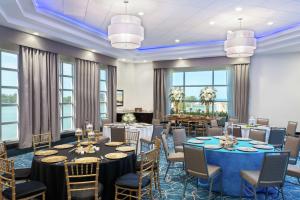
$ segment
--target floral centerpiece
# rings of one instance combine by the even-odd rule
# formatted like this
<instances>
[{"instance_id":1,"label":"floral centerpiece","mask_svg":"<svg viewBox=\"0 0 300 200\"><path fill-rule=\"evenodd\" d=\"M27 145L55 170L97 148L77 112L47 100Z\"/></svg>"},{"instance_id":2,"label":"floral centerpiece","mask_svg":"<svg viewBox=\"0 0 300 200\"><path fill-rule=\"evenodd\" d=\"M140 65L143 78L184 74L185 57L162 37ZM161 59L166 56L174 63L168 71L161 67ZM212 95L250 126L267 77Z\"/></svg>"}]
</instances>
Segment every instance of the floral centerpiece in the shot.
<instances>
[{"instance_id":1,"label":"floral centerpiece","mask_svg":"<svg viewBox=\"0 0 300 200\"><path fill-rule=\"evenodd\" d=\"M209 114L209 107L214 101L216 97L216 92L218 92L214 89L210 87L205 87L207 88L202 89L200 95L200 99L201 103L205 105L206 107L206 112L208 116Z\"/></svg>"},{"instance_id":2,"label":"floral centerpiece","mask_svg":"<svg viewBox=\"0 0 300 200\"><path fill-rule=\"evenodd\" d=\"M180 88L172 88L169 95L169 98L172 104L172 108L173 108L175 113L177 114L179 111L179 103L183 101L184 95L184 93L182 89Z\"/></svg>"},{"instance_id":3,"label":"floral centerpiece","mask_svg":"<svg viewBox=\"0 0 300 200\"><path fill-rule=\"evenodd\" d=\"M134 123L136 120L135 116L131 113L127 113L123 115L122 118L122 122L128 124Z\"/></svg>"}]
</instances>

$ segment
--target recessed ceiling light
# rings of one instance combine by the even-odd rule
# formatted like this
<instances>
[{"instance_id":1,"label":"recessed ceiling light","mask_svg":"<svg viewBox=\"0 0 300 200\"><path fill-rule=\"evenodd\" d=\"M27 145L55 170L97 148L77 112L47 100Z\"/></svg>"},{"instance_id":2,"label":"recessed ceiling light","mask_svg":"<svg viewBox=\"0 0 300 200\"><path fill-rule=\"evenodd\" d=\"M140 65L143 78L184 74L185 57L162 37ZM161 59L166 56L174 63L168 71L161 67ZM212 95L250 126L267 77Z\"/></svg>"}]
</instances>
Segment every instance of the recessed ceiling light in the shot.
<instances>
[{"instance_id":1,"label":"recessed ceiling light","mask_svg":"<svg viewBox=\"0 0 300 200\"><path fill-rule=\"evenodd\" d=\"M181 41L179 39L175 39L175 43L179 43Z\"/></svg>"},{"instance_id":2,"label":"recessed ceiling light","mask_svg":"<svg viewBox=\"0 0 300 200\"><path fill-rule=\"evenodd\" d=\"M95 50L93 49L90 51L95 52Z\"/></svg>"},{"instance_id":3,"label":"recessed ceiling light","mask_svg":"<svg viewBox=\"0 0 300 200\"><path fill-rule=\"evenodd\" d=\"M143 16L144 14L144 12L138 12L138 15Z\"/></svg>"},{"instance_id":4,"label":"recessed ceiling light","mask_svg":"<svg viewBox=\"0 0 300 200\"><path fill-rule=\"evenodd\" d=\"M181 60L184 58L180 57L177 59Z\"/></svg>"},{"instance_id":5,"label":"recessed ceiling light","mask_svg":"<svg viewBox=\"0 0 300 200\"><path fill-rule=\"evenodd\" d=\"M127 60L124 58L122 58L121 61L125 62Z\"/></svg>"},{"instance_id":6,"label":"recessed ceiling light","mask_svg":"<svg viewBox=\"0 0 300 200\"><path fill-rule=\"evenodd\" d=\"M270 26L274 24L275 23L271 21L266 24Z\"/></svg>"},{"instance_id":7,"label":"recessed ceiling light","mask_svg":"<svg viewBox=\"0 0 300 200\"><path fill-rule=\"evenodd\" d=\"M39 35L39 33L37 32L33 32L34 35Z\"/></svg>"},{"instance_id":8,"label":"recessed ceiling light","mask_svg":"<svg viewBox=\"0 0 300 200\"><path fill-rule=\"evenodd\" d=\"M148 62L146 61L148 60L143 60L144 63Z\"/></svg>"},{"instance_id":9,"label":"recessed ceiling light","mask_svg":"<svg viewBox=\"0 0 300 200\"><path fill-rule=\"evenodd\" d=\"M235 10L236 11L240 12L241 11L244 9L241 7L236 7Z\"/></svg>"},{"instance_id":10,"label":"recessed ceiling light","mask_svg":"<svg viewBox=\"0 0 300 200\"><path fill-rule=\"evenodd\" d=\"M216 23L214 21L210 21L209 23L210 25L214 25Z\"/></svg>"}]
</instances>

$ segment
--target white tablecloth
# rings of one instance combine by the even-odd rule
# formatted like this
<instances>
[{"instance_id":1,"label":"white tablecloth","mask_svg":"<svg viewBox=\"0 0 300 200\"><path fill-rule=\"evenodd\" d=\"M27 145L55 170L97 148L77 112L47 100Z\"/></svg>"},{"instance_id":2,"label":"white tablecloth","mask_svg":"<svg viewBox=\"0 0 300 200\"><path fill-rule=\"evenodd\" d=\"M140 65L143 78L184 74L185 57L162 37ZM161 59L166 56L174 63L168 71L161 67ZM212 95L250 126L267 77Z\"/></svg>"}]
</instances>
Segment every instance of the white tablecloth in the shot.
<instances>
[{"instance_id":1,"label":"white tablecloth","mask_svg":"<svg viewBox=\"0 0 300 200\"><path fill-rule=\"evenodd\" d=\"M266 126L262 126L250 127L246 125L242 124L235 124L233 125L240 126L241 128L241 133L243 138L249 138L250 129L259 129L266 130L266 135L265 142L268 142L269 137L270 133L270 127ZM225 126L226 127L228 127L228 123L226 121Z\"/></svg>"},{"instance_id":2,"label":"white tablecloth","mask_svg":"<svg viewBox=\"0 0 300 200\"><path fill-rule=\"evenodd\" d=\"M137 123L130 125L129 126L124 124L117 123L115 124L109 124L104 126L103 129L103 136L105 136L111 138L111 126L118 126L122 127L122 126L126 128L126 132L129 132L134 130L138 130L140 134L139 135L139 139L141 139L142 138L147 140L151 140L152 135L153 131L153 125L141 123ZM138 154L140 151L140 140L139 140L138 149Z\"/></svg>"}]
</instances>

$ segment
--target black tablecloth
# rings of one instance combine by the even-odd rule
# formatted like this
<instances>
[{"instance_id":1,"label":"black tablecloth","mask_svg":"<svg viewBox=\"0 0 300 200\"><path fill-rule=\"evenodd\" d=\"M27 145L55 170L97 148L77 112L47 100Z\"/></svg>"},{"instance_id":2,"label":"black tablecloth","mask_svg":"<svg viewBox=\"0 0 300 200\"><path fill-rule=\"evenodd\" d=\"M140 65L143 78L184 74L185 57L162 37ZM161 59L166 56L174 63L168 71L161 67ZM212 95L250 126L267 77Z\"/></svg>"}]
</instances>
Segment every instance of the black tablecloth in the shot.
<instances>
[{"instance_id":1,"label":"black tablecloth","mask_svg":"<svg viewBox=\"0 0 300 200\"><path fill-rule=\"evenodd\" d=\"M61 163L51 164L43 163L39 160L43 157L39 156L35 156L32 162L31 175L31 179L40 181L44 183L47 187L47 192L46 196L47 200L62 200L67 199L67 191L66 187L65 178L64 166L62 162ZM100 169L99 180L103 185L102 200L110 200L114 199L115 190L114 185L117 178L127 173L135 172L136 160L136 155L133 153L128 153L128 156L126 158L115 160L111 160L105 159L101 161L100 165ZM90 156L101 157L108 153L115 152L115 147L109 147L102 144L98 144L100 151L92 154L79 155L74 152L68 153L72 149L59 150L59 153L55 155L63 155L67 156L69 161L75 158Z\"/></svg>"}]
</instances>

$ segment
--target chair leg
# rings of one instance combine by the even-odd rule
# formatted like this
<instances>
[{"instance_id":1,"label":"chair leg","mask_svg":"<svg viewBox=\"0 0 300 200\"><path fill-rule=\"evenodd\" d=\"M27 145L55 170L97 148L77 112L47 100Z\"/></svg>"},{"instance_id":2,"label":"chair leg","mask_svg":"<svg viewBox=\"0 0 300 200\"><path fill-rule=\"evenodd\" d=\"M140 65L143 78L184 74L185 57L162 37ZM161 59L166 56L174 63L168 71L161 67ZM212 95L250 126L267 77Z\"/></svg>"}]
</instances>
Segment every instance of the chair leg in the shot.
<instances>
[{"instance_id":1,"label":"chair leg","mask_svg":"<svg viewBox=\"0 0 300 200\"><path fill-rule=\"evenodd\" d=\"M265 200L269 199L268 198L268 186L266 189Z\"/></svg>"},{"instance_id":2,"label":"chair leg","mask_svg":"<svg viewBox=\"0 0 300 200\"><path fill-rule=\"evenodd\" d=\"M170 161L168 164L168 165L164 178L166 180L167 173L168 173L171 163Z\"/></svg>"},{"instance_id":3,"label":"chair leg","mask_svg":"<svg viewBox=\"0 0 300 200\"><path fill-rule=\"evenodd\" d=\"M156 174L157 178L156 176L157 184L160 196L161 198L161 190L160 181L159 177L160 179L159 174L159 170L158 168Z\"/></svg>"},{"instance_id":4,"label":"chair leg","mask_svg":"<svg viewBox=\"0 0 300 200\"><path fill-rule=\"evenodd\" d=\"M212 188L214 180L214 178L213 178L209 180L210 185L209 190L209 195L208 200L212 199L211 198L212 192Z\"/></svg>"},{"instance_id":5,"label":"chair leg","mask_svg":"<svg viewBox=\"0 0 300 200\"><path fill-rule=\"evenodd\" d=\"M257 196L256 189L257 188L253 187L254 197L255 200L257 200Z\"/></svg>"},{"instance_id":6,"label":"chair leg","mask_svg":"<svg viewBox=\"0 0 300 200\"><path fill-rule=\"evenodd\" d=\"M153 199L152 188L152 177L151 177L150 181L150 185L149 188L150 186L149 191L149 195L151 200Z\"/></svg>"},{"instance_id":7,"label":"chair leg","mask_svg":"<svg viewBox=\"0 0 300 200\"><path fill-rule=\"evenodd\" d=\"M43 200L47 199L45 197L45 192L43 192L42 195L42 200Z\"/></svg>"},{"instance_id":8,"label":"chair leg","mask_svg":"<svg viewBox=\"0 0 300 200\"><path fill-rule=\"evenodd\" d=\"M183 200L185 197L185 193L188 182L188 175L186 175L185 180L183 192L183 196L182 194Z\"/></svg>"},{"instance_id":9,"label":"chair leg","mask_svg":"<svg viewBox=\"0 0 300 200\"><path fill-rule=\"evenodd\" d=\"M283 189L283 187L281 187L280 191L281 189L282 199L285 200Z\"/></svg>"},{"instance_id":10,"label":"chair leg","mask_svg":"<svg viewBox=\"0 0 300 200\"><path fill-rule=\"evenodd\" d=\"M155 169L154 172L154 177L153 175L154 179L155 189L158 189L157 182L157 177Z\"/></svg>"}]
</instances>

